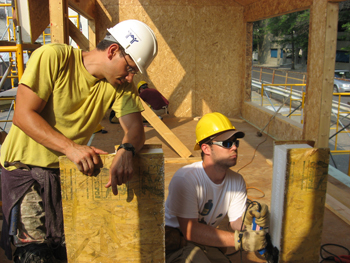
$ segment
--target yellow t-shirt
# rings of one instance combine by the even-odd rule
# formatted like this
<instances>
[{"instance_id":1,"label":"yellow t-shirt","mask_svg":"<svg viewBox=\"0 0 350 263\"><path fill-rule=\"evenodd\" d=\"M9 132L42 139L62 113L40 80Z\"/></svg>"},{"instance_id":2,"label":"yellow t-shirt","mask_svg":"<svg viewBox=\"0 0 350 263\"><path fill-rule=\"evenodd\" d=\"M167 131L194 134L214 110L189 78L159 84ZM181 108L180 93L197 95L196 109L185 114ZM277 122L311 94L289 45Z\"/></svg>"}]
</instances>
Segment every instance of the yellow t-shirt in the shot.
<instances>
[{"instance_id":1,"label":"yellow t-shirt","mask_svg":"<svg viewBox=\"0 0 350 263\"><path fill-rule=\"evenodd\" d=\"M87 144L94 131L104 116L109 107L113 103L112 108L118 118L127 114L143 111L136 87L132 84L126 83L115 88L104 79L100 80L91 75L84 66L82 60L82 51L63 44L47 44L34 51L28 63L20 83L30 87L39 97L48 103L40 114L53 128L78 144ZM51 150L38 143L32 139L16 126L13 124L1 148L1 164L4 165L4 161L20 161L28 165L52 168L58 168L58 157L61 153ZM35 129L35 123L31 124Z\"/></svg>"}]
</instances>

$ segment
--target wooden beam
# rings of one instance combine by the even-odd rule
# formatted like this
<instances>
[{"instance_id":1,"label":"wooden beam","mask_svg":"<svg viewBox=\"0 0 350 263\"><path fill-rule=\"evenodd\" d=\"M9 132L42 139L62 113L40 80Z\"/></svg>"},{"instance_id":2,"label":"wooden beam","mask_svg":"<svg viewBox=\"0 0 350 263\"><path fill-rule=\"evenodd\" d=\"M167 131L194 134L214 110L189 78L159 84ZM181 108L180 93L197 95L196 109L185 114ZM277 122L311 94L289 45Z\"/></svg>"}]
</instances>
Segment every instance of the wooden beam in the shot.
<instances>
[{"instance_id":1,"label":"wooden beam","mask_svg":"<svg viewBox=\"0 0 350 263\"><path fill-rule=\"evenodd\" d=\"M90 45L89 41L82 33L74 24L71 20L68 19L69 29L69 35L76 43L79 47L80 48L85 51L89 51Z\"/></svg>"},{"instance_id":2,"label":"wooden beam","mask_svg":"<svg viewBox=\"0 0 350 263\"><path fill-rule=\"evenodd\" d=\"M68 17L68 0L63 0L59 1L55 0L49 0L50 23L51 37L51 43L54 43L69 44L69 36L68 31L69 33L68 22L69 18Z\"/></svg>"},{"instance_id":3,"label":"wooden beam","mask_svg":"<svg viewBox=\"0 0 350 263\"><path fill-rule=\"evenodd\" d=\"M97 24L96 20L88 20L88 24L89 28L88 27L89 44L89 50L91 50L95 48L98 43L97 38L97 31L96 24Z\"/></svg>"},{"instance_id":4,"label":"wooden beam","mask_svg":"<svg viewBox=\"0 0 350 263\"><path fill-rule=\"evenodd\" d=\"M167 142L182 158L187 158L192 155L191 151L184 145L168 127L159 118L141 98L140 99L141 101L145 110L145 111L142 112L142 115L153 127Z\"/></svg>"},{"instance_id":5,"label":"wooden beam","mask_svg":"<svg viewBox=\"0 0 350 263\"><path fill-rule=\"evenodd\" d=\"M192 157L188 158L165 158L165 163L182 164L188 164L200 161L202 160L201 157Z\"/></svg>"},{"instance_id":6,"label":"wooden beam","mask_svg":"<svg viewBox=\"0 0 350 263\"><path fill-rule=\"evenodd\" d=\"M349 225L350 225L350 209L346 206L330 195L328 193L326 196L326 207L340 218Z\"/></svg>"},{"instance_id":7,"label":"wooden beam","mask_svg":"<svg viewBox=\"0 0 350 263\"><path fill-rule=\"evenodd\" d=\"M244 22L252 22L278 16L285 14L303 10L310 8L310 7L314 1L312 0L302 0L284 1L283 4L279 3L275 0L260 0L244 7Z\"/></svg>"},{"instance_id":8,"label":"wooden beam","mask_svg":"<svg viewBox=\"0 0 350 263\"><path fill-rule=\"evenodd\" d=\"M337 42L337 36L338 14L339 6L335 3L330 3L326 0L318 0L313 3L310 12L310 27L307 70L308 74L307 83L305 109L305 116L303 128L303 139L312 140L316 142L316 147L324 148L329 146L329 126L331 115L334 71L335 67L335 58Z\"/></svg>"},{"instance_id":9,"label":"wooden beam","mask_svg":"<svg viewBox=\"0 0 350 263\"><path fill-rule=\"evenodd\" d=\"M19 1L17 0L17 11L19 24L22 29L22 41L25 43L34 43L37 39L47 27L50 21L49 16L49 0L43 0L39 1L35 0L25 0Z\"/></svg>"},{"instance_id":10,"label":"wooden beam","mask_svg":"<svg viewBox=\"0 0 350 263\"><path fill-rule=\"evenodd\" d=\"M95 7L96 9L96 0L83 0L85 1L77 0L68 0L68 4L70 8L71 8L77 12L82 15L86 18L90 20L95 20L96 18L95 14L96 12Z\"/></svg>"},{"instance_id":11,"label":"wooden beam","mask_svg":"<svg viewBox=\"0 0 350 263\"><path fill-rule=\"evenodd\" d=\"M103 187L109 180L109 169L115 154L101 155L101 169L93 176L86 176L79 172L74 164L64 156L59 158L60 168L61 189L64 224L68 262L82 263L87 262L165 262L164 211L164 157L162 149L147 149L147 145L133 158L134 170L133 178L129 182L118 187L118 195L114 196L111 189Z\"/></svg>"}]
</instances>

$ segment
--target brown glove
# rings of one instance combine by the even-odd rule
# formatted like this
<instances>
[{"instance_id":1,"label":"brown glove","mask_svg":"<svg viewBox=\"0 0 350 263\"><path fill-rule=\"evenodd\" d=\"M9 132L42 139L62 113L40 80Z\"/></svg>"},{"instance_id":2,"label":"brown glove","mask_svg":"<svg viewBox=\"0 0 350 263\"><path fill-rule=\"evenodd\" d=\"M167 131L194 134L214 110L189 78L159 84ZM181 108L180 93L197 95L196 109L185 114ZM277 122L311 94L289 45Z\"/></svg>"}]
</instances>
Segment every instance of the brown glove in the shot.
<instances>
[{"instance_id":1,"label":"brown glove","mask_svg":"<svg viewBox=\"0 0 350 263\"><path fill-rule=\"evenodd\" d=\"M255 203L249 207L244 220L244 225L248 226L251 225L254 217L256 218L256 224L263 228L265 228L269 227L269 212L268 207L266 204L262 203L260 205L261 209L259 212L259 205L256 203Z\"/></svg>"},{"instance_id":2,"label":"brown glove","mask_svg":"<svg viewBox=\"0 0 350 263\"><path fill-rule=\"evenodd\" d=\"M266 234L265 230L253 231L255 230L246 230L240 231L236 230L235 233L235 249L238 250L242 249L245 251L256 251L265 248L267 244L266 239Z\"/></svg>"}]
</instances>

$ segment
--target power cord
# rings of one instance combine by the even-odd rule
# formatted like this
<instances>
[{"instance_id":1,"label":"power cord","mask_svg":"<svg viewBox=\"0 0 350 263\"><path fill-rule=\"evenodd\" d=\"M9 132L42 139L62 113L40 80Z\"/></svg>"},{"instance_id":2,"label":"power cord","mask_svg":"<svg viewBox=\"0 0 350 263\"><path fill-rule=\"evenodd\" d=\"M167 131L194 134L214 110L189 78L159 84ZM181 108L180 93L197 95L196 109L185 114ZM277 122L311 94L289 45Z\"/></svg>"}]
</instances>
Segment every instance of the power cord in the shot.
<instances>
[{"instance_id":1,"label":"power cord","mask_svg":"<svg viewBox=\"0 0 350 263\"><path fill-rule=\"evenodd\" d=\"M260 203L256 201L252 201L249 199L247 199L247 205L245 211L243 215L242 222L241 226L240 231L242 231L244 226L244 222L246 215L247 212L249 208L255 204L256 204L260 207L261 207ZM241 263L242 261L242 249L240 249L230 254L226 254L226 256L230 256L234 255L239 252L240 252ZM240 238L242 238L241 235Z\"/></svg>"},{"instance_id":2,"label":"power cord","mask_svg":"<svg viewBox=\"0 0 350 263\"><path fill-rule=\"evenodd\" d=\"M254 151L253 156L250 162L249 162L242 167L237 171L237 173L241 170L247 166L252 163L255 157L255 154L257 150L260 145L267 141L267 135L265 138L265 140L264 140L258 144Z\"/></svg>"},{"instance_id":3,"label":"power cord","mask_svg":"<svg viewBox=\"0 0 350 263\"><path fill-rule=\"evenodd\" d=\"M350 262L350 250L347 248L343 246L336 244L329 243L322 245L320 248L320 255L322 259L320 262L321 263L325 261L332 261L342 263L346 263ZM325 249L325 246L333 246L342 248L347 251L348 255L344 255L338 256L330 252ZM324 257L324 255L322 254L323 250L326 254L327 253L331 256Z\"/></svg>"}]
</instances>

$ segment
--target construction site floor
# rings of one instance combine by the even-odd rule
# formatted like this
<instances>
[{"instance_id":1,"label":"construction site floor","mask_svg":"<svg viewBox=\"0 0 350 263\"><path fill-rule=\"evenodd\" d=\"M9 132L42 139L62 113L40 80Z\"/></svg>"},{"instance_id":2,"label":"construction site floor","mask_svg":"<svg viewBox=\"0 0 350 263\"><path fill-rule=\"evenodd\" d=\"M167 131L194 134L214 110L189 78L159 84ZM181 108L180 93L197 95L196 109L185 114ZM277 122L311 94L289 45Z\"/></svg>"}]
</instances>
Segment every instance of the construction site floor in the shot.
<instances>
[{"instance_id":1,"label":"construction site floor","mask_svg":"<svg viewBox=\"0 0 350 263\"><path fill-rule=\"evenodd\" d=\"M243 120L238 118L232 120L234 126L239 130L245 132L245 138L241 139L238 155L238 164L231 169L242 174L246 182L248 189L248 196L251 200L255 200L269 204L271 196L272 180L273 169L271 163L273 156L273 140L264 134L261 138L257 136L257 129ZM344 246L350 249L350 226L329 210L325 208L322 239L322 244L330 243ZM165 198L168 194L168 186L171 179L175 172L187 163L174 162L180 157L171 147L156 131L151 125L145 123L146 144L162 144L165 160ZM182 118L164 117L163 121L180 140L192 153L192 157L200 159L200 152L193 150L195 142L195 129L197 122L192 118ZM101 123L107 133L97 132L94 137L90 145L111 153L114 153L114 146L120 144L123 136L123 132L119 124L111 124L106 117ZM230 256L231 262L266 262L258 253L250 252L243 252L241 256L239 253ZM333 251L337 255L344 255L346 252L330 246L329 251ZM0 262L6 263L11 261L6 260L2 249L0 249ZM227 218L219 227L223 229L227 229ZM235 250L231 248L227 253L231 253Z\"/></svg>"}]
</instances>

